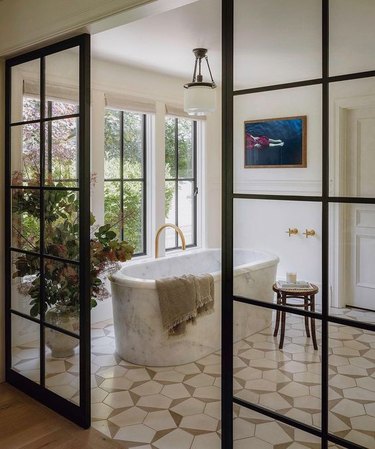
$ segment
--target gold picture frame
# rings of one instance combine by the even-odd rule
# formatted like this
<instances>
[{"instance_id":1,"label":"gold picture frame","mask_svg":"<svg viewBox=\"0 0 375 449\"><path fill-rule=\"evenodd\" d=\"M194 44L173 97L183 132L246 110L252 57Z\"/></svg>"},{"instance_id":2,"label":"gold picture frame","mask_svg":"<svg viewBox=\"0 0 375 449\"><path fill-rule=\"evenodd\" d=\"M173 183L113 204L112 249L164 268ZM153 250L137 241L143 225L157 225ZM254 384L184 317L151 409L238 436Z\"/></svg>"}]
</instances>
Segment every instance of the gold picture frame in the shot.
<instances>
[{"instance_id":1,"label":"gold picture frame","mask_svg":"<svg viewBox=\"0 0 375 449\"><path fill-rule=\"evenodd\" d=\"M307 168L307 115L276 118L272 118L244 121L244 168Z\"/></svg>"}]
</instances>

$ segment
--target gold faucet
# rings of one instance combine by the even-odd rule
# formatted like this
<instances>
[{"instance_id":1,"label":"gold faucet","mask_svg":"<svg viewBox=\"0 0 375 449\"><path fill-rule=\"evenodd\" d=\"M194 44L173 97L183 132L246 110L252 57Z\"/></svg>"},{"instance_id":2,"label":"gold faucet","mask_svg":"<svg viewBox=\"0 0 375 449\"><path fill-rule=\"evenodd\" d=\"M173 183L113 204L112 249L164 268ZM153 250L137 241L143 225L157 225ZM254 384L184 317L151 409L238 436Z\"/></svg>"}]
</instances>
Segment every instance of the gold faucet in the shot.
<instances>
[{"instance_id":1,"label":"gold faucet","mask_svg":"<svg viewBox=\"0 0 375 449\"><path fill-rule=\"evenodd\" d=\"M159 254L159 241L160 235L163 229L169 227L173 228L180 237L181 239L182 250L186 250L186 242L185 237L181 229L175 225L171 223L167 223L165 224L160 226L157 231L155 239L155 258L158 258Z\"/></svg>"}]
</instances>

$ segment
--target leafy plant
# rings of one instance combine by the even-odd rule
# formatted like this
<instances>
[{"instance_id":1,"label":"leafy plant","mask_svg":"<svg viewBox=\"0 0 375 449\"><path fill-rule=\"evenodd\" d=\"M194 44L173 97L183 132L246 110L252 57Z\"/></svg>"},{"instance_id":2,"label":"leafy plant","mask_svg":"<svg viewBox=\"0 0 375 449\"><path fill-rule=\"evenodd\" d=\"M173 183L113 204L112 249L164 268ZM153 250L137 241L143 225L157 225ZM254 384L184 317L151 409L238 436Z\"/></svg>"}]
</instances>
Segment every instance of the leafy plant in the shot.
<instances>
[{"instance_id":1,"label":"leafy plant","mask_svg":"<svg viewBox=\"0 0 375 449\"><path fill-rule=\"evenodd\" d=\"M32 254L21 254L16 257L13 278L29 278L22 286L21 292L30 296L31 316L37 316L41 313L40 290L44 288L44 312L53 307L79 310L80 301L79 276L79 267L76 263L79 257L79 227L78 220L79 206L76 192L66 190L49 190L44 192L45 198L44 219L45 223L44 244L44 252L47 256L44 263L44 285L41 287L40 266L40 258ZM90 242L91 307L95 307L98 300L105 298L108 294L105 288L103 275L119 269L119 263L131 259L135 248L127 242L118 239L112 225L95 226L95 217L91 214L92 232ZM32 251L38 252L41 244L39 232L31 238L27 223L33 220L38 223L40 216L40 199L38 190L24 189L14 189L12 201L13 223L13 233L18 241L18 247L23 246L26 241ZM47 258L49 255L73 261L71 263ZM57 183L55 187L63 187L62 183Z\"/></svg>"}]
</instances>

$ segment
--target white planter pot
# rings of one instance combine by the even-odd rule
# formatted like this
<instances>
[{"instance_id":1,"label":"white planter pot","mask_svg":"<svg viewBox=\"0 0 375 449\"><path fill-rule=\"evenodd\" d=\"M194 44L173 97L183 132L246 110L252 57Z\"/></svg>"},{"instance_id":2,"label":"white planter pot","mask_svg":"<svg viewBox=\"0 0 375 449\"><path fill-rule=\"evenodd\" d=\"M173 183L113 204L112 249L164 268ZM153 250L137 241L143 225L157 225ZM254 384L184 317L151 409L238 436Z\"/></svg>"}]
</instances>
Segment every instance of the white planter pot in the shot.
<instances>
[{"instance_id":1,"label":"white planter pot","mask_svg":"<svg viewBox=\"0 0 375 449\"><path fill-rule=\"evenodd\" d=\"M80 344L78 339L46 327L45 328L45 338L46 346L51 350L53 358L66 358L74 355L74 349ZM77 310L56 308L51 308L45 313L45 321L58 327L78 334L79 332L79 314Z\"/></svg>"}]
</instances>

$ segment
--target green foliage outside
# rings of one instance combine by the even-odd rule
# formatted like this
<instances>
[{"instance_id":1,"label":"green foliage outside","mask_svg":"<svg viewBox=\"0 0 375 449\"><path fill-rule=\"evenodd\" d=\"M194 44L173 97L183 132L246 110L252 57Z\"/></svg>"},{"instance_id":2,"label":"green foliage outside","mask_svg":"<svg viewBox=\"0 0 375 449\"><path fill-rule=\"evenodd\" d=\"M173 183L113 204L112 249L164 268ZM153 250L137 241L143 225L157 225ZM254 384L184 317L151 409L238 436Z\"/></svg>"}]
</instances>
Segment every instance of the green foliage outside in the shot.
<instances>
[{"instance_id":1,"label":"green foliage outside","mask_svg":"<svg viewBox=\"0 0 375 449\"><path fill-rule=\"evenodd\" d=\"M124 112L123 132L124 138L123 146L124 152L123 172L124 186L124 215L123 220L124 236L136 249L136 253L143 251L143 182L130 180L143 178L143 115L138 113ZM117 223L116 230L117 234L121 235L122 220L121 213L121 183L120 179L121 175L121 143L120 139L121 129L121 111L107 110L105 117L105 180L105 223ZM179 177L193 177L192 144L192 121L179 118L178 134L179 158ZM166 137L166 162L165 175L166 179L176 178L177 157L175 147L175 118L167 118L165 130ZM165 215L168 216L175 193L174 185L166 182L165 191Z\"/></svg>"},{"instance_id":2,"label":"green foliage outside","mask_svg":"<svg viewBox=\"0 0 375 449\"><path fill-rule=\"evenodd\" d=\"M40 144L39 125L23 125L21 133L13 136L13 145L19 138L22 144L22 166L12 167L12 185L20 187L12 190L12 243L14 247L39 253L41 249L40 232L40 190L29 187L37 186L43 181L45 185L63 188L77 186L77 119L54 120L46 129L46 141L52 141L51 147L46 149L46 166L44 172L45 180L41 179L40 160ZM41 286L40 271L40 259L31 254L15 253L13 260L13 278L21 278L20 292L30 297L30 315L36 317L41 313L40 288L44 289L45 295L44 312L51 307L78 310L80 302L79 274L77 265L53 260L46 257L44 261L44 284ZM79 255L79 204L77 192L66 189L44 190L44 254L77 262ZM90 253L89 258L91 278L91 307L95 307L97 301L107 296L103 275L119 268L118 263L128 260L133 256L134 247L127 242L118 239L110 224L94 227L95 219L91 214L92 233L90 237ZM24 98L23 106L24 120L30 120L39 117L40 102L36 100ZM64 103L52 102L52 115L66 115L75 111L76 106Z\"/></svg>"},{"instance_id":3,"label":"green foliage outside","mask_svg":"<svg viewBox=\"0 0 375 449\"><path fill-rule=\"evenodd\" d=\"M30 297L30 315L35 317L41 313L40 288L44 289L45 295L44 312L51 308L78 310L80 302L79 270L77 265L58 261L45 257L44 262L44 284L41 285L39 259L33 254L20 254L15 256L13 278L24 278L29 275L29 281L23 283L21 292ZM45 191L45 215L44 254L77 262L79 256L79 241L78 204L76 193L66 190ZM120 241L116 238L116 234L110 224L93 228L90 238L90 255L89 259L91 280L91 307L95 307L98 301L106 296L105 284L102 277L104 273L118 268L117 263L131 259L134 248L125 241ZM26 214L38 221L40 215L39 194L37 190L26 190L18 189L12 191L12 207L13 229L18 231L14 246L24 248L24 239L31 246L30 250L37 252L41 244L39 234L34 235L33 240L24 237L25 226L22 217ZM95 218L91 213L91 225L95 224ZM60 182L55 187L64 187Z\"/></svg>"},{"instance_id":4,"label":"green foliage outside","mask_svg":"<svg viewBox=\"0 0 375 449\"><path fill-rule=\"evenodd\" d=\"M121 216L120 185L120 160L121 144L120 140L121 120L121 111L107 110L105 116L105 179L113 181L106 181L104 188L105 224L110 224L117 237L121 237L122 227L125 240L135 247L135 253L143 252L143 176L143 115L138 113L125 112L123 124L124 147L123 162L123 191L124 217ZM77 125L75 119L54 121L51 129L52 149L51 148L52 160L46 162L46 181L54 184L61 182L66 186L76 185L77 175ZM22 170L15 183L19 184L38 185L40 176L39 125L24 125L22 135ZM193 176L192 133L192 120L178 119L178 178L188 178ZM167 118L165 128L166 158L165 179L174 179L176 175L177 158L175 142L176 122L175 118ZM20 211L19 218L22 222L22 230L24 243L29 250L33 240L39 234L39 217ZM31 120L39 116L39 100L24 98L24 119ZM176 192L174 183L165 183L165 217L169 215ZM61 116L75 112L76 106L66 103L52 102L53 114ZM20 230L14 229L16 235Z\"/></svg>"},{"instance_id":5,"label":"green foliage outside","mask_svg":"<svg viewBox=\"0 0 375 449\"><path fill-rule=\"evenodd\" d=\"M165 133L165 145L166 171L165 175L166 179L171 178L176 178L177 156L178 156L178 178L192 178L194 174L193 165L193 143L192 120L180 118L178 120L178 128L177 132L178 146L178 155L176 153L176 119L172 117L168 117L166 120Z\"/></svg>"}]
</instances>

